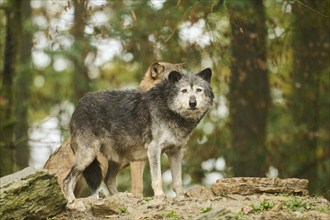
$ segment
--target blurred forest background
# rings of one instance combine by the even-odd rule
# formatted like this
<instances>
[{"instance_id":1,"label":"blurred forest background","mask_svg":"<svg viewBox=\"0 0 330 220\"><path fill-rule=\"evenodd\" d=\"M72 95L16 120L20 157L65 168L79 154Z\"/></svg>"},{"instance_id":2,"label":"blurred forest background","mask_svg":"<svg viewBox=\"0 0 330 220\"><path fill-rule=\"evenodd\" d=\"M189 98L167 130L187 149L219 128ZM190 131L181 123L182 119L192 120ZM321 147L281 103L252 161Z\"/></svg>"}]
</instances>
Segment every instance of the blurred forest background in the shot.
<instances>
[{"instance_id":1,"label":"blurred forest background","mask_svg":"<svg viewBox=\"0 0 330 220\"><path fill-rule=\"evenodd\" d=\"M75 105L86 92L100 90L137 87L148 67L157 60L175 63L185 63L185 68L194 72L210 66L213 71L212 83L216 96L216 103L190 139L184 159L183 169L185 186L200 183L209 185L219 178L237 176L264 176L285 178L289 177L306 178L310 181L309 187L312 194L330 197L330 44L329 40L330 20L330 0L141 0L0 0L0 68L1 72L0 115L0 177L29 166L42 167L50 154L69 136L68 124ZM129 168L121 173L118 183L120 190L130 190ZM146 196L151 194L149 171L147 167L145 174ZM170 182L167 160L164 160L163 170L166 184Z\"/></svg>"}]
</instances>

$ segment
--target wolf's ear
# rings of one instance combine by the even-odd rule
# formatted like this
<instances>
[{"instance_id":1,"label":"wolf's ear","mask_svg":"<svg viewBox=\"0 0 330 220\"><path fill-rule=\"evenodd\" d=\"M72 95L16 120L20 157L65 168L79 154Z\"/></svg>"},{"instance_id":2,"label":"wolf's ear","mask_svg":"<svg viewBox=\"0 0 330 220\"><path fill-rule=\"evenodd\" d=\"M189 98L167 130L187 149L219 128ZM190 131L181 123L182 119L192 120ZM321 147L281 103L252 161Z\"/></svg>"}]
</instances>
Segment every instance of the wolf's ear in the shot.
<instances>
[{"instance_id":1,"label":"wolf's ear","mask_svg":"<svg viewBox=\"0 0 330 220\"><path fill-rule=\"evenodd\" d=\"M181 69L182 69L185 64L186 63L178 63L173 65L177 66L176 67L176 68Z\"/></svg>"},{"instance_id":2,"label":"wolf's ear","mask_svg":"<svg viewBox=\"0 0 330 220\"><path fill-rule=\"evenodd\" d=\"M164 66L156 62L157 63L152 64L152 66L150 68L150 73L152 78L155 79L159 76L158 75L164 72L165 68Z\"/></svg>"},{"instance_id":3,"label":"wolf's ear","mask_svg":"<svg viewBox=\"0 0 330 220\"><path fill-rule=\"evenodd\" d=\"M171 83L175 83L179 81L182 77L181 73L180 73L176 71L171 71L168 77L168 78Z\"/></svg>"},{"instance_id":4,"label":"wolf's ear","mask_svg":"<svg viewBox=\"0 0 330 220\"><path fill-rule=\"evenodd\" d=\"M203 70L197 74L197 75L209 83L211 82L211 80L212 72L210 68L207 68Z\"/></svg>"}]
</instances>

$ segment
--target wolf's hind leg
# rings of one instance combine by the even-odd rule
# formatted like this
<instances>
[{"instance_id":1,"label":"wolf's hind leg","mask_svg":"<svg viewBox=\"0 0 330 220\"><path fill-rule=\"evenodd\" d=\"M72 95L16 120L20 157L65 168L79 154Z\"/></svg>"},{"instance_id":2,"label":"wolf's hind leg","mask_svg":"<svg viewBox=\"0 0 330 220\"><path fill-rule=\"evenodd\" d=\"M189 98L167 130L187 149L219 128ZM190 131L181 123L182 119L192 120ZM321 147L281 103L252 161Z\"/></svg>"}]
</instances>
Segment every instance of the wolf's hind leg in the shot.
<instances>
[{"instance_id":1,"label":"wolf's hind leg","mask_svg":"<svg viewBox=\"0 0 330 220\"><path fill-rule=\"evenodd\" d=\"M64 192L67 199L69 203L71 203L75 200L74 190L78 176L93 162L96 156L95 147L89 146L79 146L76 148L75 155L75 161L73 166L67 177L65 178L64 183Z\"/></svg>"},{"instance_id":2,"label":"wolf's hind leg","mask_svg":"<svg viewBox=\"0 0 330 220\"><path fill-rule=\"evenodd\" d=\"M109 164L107 173L105 179L105 181L109 190L111 195L117 194L118 192L116 185L116 177L118 173L121 168L121 165L113 161L109 161Z\"/></svg>"},{"instance_id":3,"label":"wolf's hind leg","mask_svg":"<svg viewBox=\"0 0 330 220\"><path fill-rule=\"evenodd\" d=\"M100 185L93 194L93 196L94 196L99 199L100 198L102 198L102 195L107 196L111 195L110 194L110 192L107 186L104 181L101 181Z\"/></svg>"},{"instance_id":4,"label":"wolf's hind leg","mask_svg":"<svg viewBox=\"0 0 330 220\"><path fill-rule=\"evenodd\" d=\"M146 161L132 161L130 162L131 174L131 193L132 193L137 196L143 196L143 174Z\"/></svg>"}]
</instances>

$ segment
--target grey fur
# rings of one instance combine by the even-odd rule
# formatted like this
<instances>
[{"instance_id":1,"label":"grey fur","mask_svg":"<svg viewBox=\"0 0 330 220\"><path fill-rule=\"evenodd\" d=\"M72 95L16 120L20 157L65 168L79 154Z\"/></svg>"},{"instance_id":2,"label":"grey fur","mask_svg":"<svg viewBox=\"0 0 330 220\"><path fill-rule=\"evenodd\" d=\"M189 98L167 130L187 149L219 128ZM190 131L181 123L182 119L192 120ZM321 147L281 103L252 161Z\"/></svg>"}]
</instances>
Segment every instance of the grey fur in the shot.
<instances>
[{"instance_id":1,"label":"grey fur","mask_svg":"<svg viewBox=\"0 0 330 220\"><path fill-rule=\"evenodd\" d=\"M206 69L197 74L185 74L174 71L169 74L168 78L147 92L139 90L124 90L93 93L87 95L81 99L72 116L70 125L71 133L71 146L75 154L75 162L70 172L64 182L64 190L69 203L75 199L73 192L76 179L95 159L97 152L104 154L109 161L109 168L105 180L111 194L117 193L116 184L116 176L119 170L128 165L130 161L149 159L152 181L152 186L155 196L163 195L161 175L160 158L161 153L166 153L169 159L173 180L173 188L177 194L182 194L181 162L183 154L183 147L188 140L191 133L212 105L214 96L210 85L211 69Z\"/></svg>"}]
</instances>

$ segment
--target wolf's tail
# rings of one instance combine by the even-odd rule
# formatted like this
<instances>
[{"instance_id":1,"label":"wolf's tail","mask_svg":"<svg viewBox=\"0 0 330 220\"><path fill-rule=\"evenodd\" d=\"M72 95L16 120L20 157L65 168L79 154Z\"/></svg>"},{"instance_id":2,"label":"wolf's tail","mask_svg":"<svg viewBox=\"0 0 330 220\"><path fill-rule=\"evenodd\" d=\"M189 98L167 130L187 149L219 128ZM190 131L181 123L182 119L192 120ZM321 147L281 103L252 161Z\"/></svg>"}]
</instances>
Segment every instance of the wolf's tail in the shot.
<instances>
[{"instance_id":1,"label":"wolf's tail","mask_svg":"<svg viewBox=\"0 0 330 220\"><path fill-rule=\"evenodd\" d=\"M98 189L100 185L103 178L102 175L102 171L99 163L97 159L93 159L95 160L83 171L83 175L88 185L94 193L97 189Z\"/></svg>"}]
</instances>

